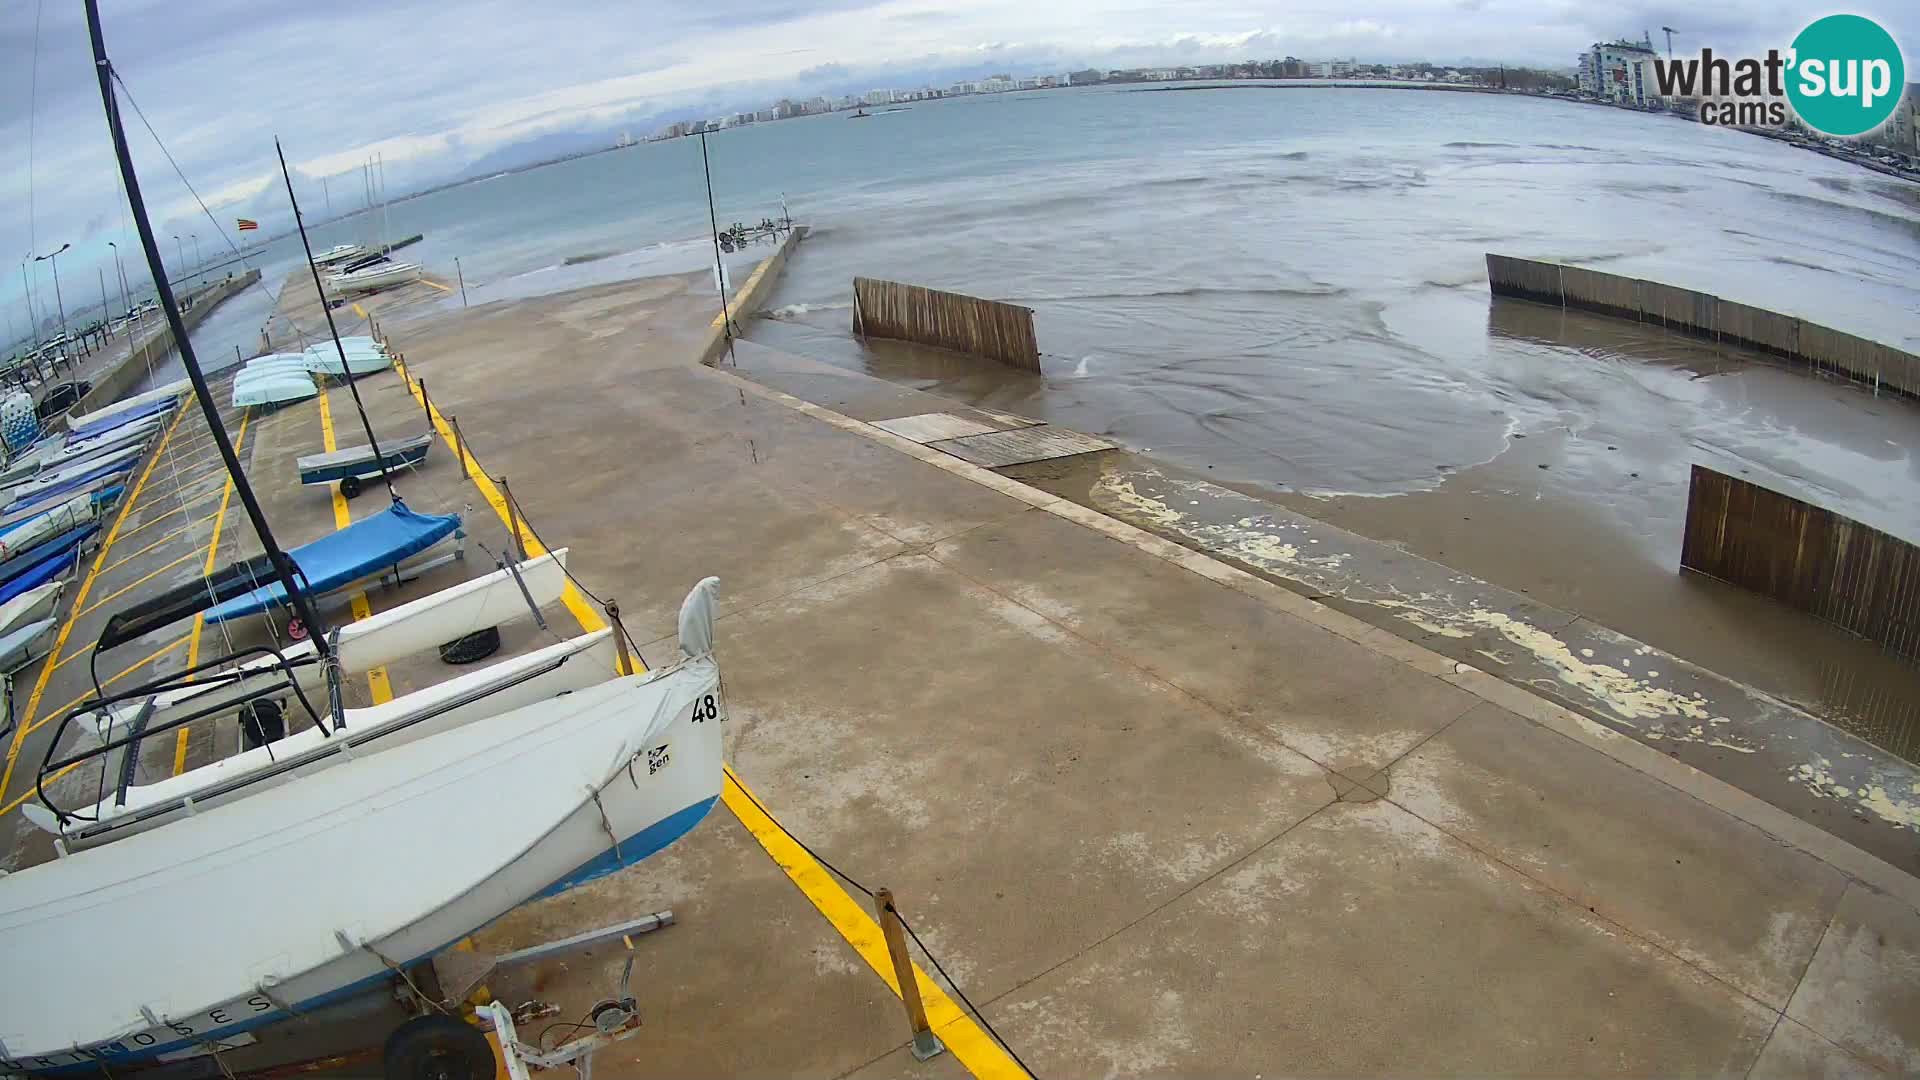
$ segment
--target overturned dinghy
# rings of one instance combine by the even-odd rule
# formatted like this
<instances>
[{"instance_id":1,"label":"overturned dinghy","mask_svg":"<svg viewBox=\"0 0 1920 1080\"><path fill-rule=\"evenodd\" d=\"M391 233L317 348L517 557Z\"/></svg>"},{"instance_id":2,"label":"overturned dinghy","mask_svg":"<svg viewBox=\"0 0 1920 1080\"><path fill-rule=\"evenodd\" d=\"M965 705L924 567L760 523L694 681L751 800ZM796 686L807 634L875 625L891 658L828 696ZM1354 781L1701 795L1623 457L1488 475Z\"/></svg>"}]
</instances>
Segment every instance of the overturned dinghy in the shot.
<instances>
[{"instance_id":1,"label":"overturned dinghy","mask_svg":"<svg viewBox=\"0 0 1920 1080\"><path fill-rule=\"evenodd\" d=\"M647 858L686 834L707 815L723 783L719 673L710 641L682 632L683 661L668 669L623 678L469 723L382 753L356 757L231 804L196 813L103 849L80 852L0 878L0 963L36 977L0 982L0 1070L47 1074L124 1068L247 1031L270 1041L279 1022L360 995L388 995L397 972L436 953L528 900L565 891ZM682 627L711 627L714 580L708 578L689 596ZM100 926L164 925L168 932L102 936ZM512 792L511 811L474 818L475 807L497 804L503 792Z\"/></svg>"}]
</instances>

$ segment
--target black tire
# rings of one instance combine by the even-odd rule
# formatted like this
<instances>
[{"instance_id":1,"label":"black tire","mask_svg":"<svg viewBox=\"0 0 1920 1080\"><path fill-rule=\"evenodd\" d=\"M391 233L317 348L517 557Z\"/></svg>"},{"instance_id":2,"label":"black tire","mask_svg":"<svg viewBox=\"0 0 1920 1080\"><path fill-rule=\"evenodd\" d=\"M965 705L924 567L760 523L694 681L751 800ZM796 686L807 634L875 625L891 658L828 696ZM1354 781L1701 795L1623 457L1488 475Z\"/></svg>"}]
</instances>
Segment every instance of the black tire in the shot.
<instances>
[{"instance_id":1,"label":"black tire","mask_svg":"<svg viewBox=\"0 0 1920 1080\"><path fill-rule=\"evenodd\" d=\"M444 662L456 665L473 663L491 657L502 647L500 633L497 627L489 627L445 643L439 647L439 653Z\"/></svg>"},{"instance_id":2,"label":"black tire","mask_svg":"<svg viewBox=\"0 0 1920 1080\"><path fill-rule=\"evenodd\" d=\"M436 1013L410 1019L387 1038L383 1050L383 1074L387 1080L492 1080L496 1066L491 1044L478 1028L452 1017Z\"/></svg>"},{"instance_id":3,"label":"black tire","mask_svg":"<svg viewBox=\"0 0 1920 1080\"><path fill-rule=\"evenodd\" d=\"M242 706L239 711L239 717L243 748L250 749L260 747L286 737L286 721L282 708L276 703L267 699L258 699Z\"/></svg>"},{"instance_id":4,"label":"black tire","mask_svg":"<svg viewBox=\"0 0 1920 1080\"><path fill-rule=\"evenodd\" d=\"M359 477L349 476L340 480L340 491L344 498L351 499L358 495L364 487Z\"/></svg>"}]
</instances>

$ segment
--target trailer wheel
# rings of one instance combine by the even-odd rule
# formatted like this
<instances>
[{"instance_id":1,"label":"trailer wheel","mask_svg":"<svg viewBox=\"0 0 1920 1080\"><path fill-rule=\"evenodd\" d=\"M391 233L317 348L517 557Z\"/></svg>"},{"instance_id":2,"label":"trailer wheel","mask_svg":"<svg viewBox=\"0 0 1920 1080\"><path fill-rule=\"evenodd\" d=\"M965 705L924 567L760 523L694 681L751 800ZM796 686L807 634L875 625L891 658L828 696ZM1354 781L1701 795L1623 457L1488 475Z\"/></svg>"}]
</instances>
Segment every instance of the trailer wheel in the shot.
<instances>
[{"instance_id":1,"label":"trailer wheel","mask_svg":"<svg viewBox=\"0 0 1920 1080\"><path fill-rule=\"evenodd\" d=\"M436 1013L413 1018L402 1025L389 1036L383 1049L383 1073L386 1080L492 1080L496 1067L491 1045L479 1028L452 1017Z\"/></svg>"},{"instance_id":2,"label":"trailer wheel","mask_svg":"<svg viewBox=\"0 0 1920 1080\"><path fill-rule=\"evenodd\" d=\"M351 499L358 495L363 487L361 479L353 476L343 477L339 483L341 493L344 498Z\"/></svg>"}]
</instances>

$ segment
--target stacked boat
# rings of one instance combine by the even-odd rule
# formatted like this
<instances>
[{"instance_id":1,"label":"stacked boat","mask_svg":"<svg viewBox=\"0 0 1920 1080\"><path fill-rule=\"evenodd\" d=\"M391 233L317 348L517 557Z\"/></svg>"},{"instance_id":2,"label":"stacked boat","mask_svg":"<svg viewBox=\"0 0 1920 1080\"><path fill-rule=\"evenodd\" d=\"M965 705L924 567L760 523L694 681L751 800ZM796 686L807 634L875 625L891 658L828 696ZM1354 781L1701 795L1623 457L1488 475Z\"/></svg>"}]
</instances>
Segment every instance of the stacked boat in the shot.
<instances>
[{"instance_id":1,"label":"stacked boat","mask_svg":"<svg viewBox=\"0 0 1920 1080\"><path fill-rule=\"evenodd\" d=\"M347 578L398 565L459 520L412 513L401 503L306 546L283 551L229 442L215 440L229 479L249 507L262 552L115 611L90 649L96 695L61 715L36 778L34 822L54 832L55 859L0 875L0 969L17 977L0 980L0 1074L108 1074L212 1055L201 1076L230 1071L226 1054L242 1047L262 1068L312 1058L323 1020L367 1019L397 998L422 1012L387 1043L411 1048L423 1075L480 1080L494 1071L446 1041L446 1024L409 969L529 900L562 892L652 856L694 828L718 799L723 781L720 674L713 655L717 580L703 579L681 604L676 662L633 674L620 623L496 662L363 710L343 706L346 677L442 642L441 654L524 614L551 635L539 610L564 589L563 553L506 564L482 577L329 631L319 600ZM305 629L304 643L282 643L273 625L266 640L133 687L98 678L100 655L148 632L227 605L292 609ZM197 397L210 395L168 283L116 103L96 2L85 5L105 113L135 226ZM237 755L141 783L142 741L175 732L181 746L191 723L241 743ZM116 427L138 422L138 406L118 410ZM263 365L257 378L296 372L292 366ZM206 425L222 431L221 416L206 408Z\"/></svg>"},{"instance_id":2,"label":"stacked boat","mask_svg":"<svg viewBox=\"0 0 1920 1080\"><path fill-rule=\"evenodd\" d=\"M368 336L340 337L338 348L331 342L309 346L301 351L268 354L248 360L234 377L232 401L235 406L278 406L308 399L318 395L320 379L367 375L388 368L393 360L383 344Z\"/></svg>"},{"instance_id":3,"label":"stacked boat","mask_svg":"<svg viewBox=\"0 0 1920 1080\"><path fill-rule=\"evenodd\" d=\"M186 385L173 384L91 413L69 418L67 431L44 434L0 464L0 674L32 658L43 635L37 633L15 640L14 633L46 618L44 610L26 622L6 622L4 616L14 602L30 595L37 601L58 594L57 587L74 569L99 532L99 517L119 499L127 475L143 460L152 441L164 429Z\"/></svg>"},{"instance_id":4,"label":"stacked boat","mask_svg":"<svg viewBox=\"0 0 1920 1080\"><path fill-rule=\"evenodd\" d=\"M418 281L424 276L423 265L413 262L382 261L346 272L328 275L325 279L327 290L336 296L372 292Z\"/></svg>"}]
</instances>

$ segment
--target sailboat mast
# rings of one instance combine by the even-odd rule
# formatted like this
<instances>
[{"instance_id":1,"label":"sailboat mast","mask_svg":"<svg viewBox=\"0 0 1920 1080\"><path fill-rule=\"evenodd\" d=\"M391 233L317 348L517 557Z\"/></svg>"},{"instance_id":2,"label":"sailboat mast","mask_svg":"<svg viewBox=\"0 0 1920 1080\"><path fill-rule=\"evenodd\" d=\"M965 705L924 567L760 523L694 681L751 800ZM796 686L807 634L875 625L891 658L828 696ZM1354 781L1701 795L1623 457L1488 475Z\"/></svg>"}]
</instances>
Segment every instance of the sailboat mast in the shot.
<instances>
[{"instance_id":1,"label":"sailboat mast","mask_svg":"<svg viewBox=\"0 0 1920 1080\"><path fill-rule=\"evenodd\" d=\"M323 657L327 651L325 628L303 587L296 581L296 565L278 545L239 462L195 354L165 270L130 153L112 85L112 66L106 54L97 0L83 0L102 101L131 212L161 305L197 400L237 494L269 560L280 577L291 604Z\"/></svg>"}]
</instances>

